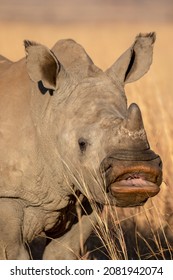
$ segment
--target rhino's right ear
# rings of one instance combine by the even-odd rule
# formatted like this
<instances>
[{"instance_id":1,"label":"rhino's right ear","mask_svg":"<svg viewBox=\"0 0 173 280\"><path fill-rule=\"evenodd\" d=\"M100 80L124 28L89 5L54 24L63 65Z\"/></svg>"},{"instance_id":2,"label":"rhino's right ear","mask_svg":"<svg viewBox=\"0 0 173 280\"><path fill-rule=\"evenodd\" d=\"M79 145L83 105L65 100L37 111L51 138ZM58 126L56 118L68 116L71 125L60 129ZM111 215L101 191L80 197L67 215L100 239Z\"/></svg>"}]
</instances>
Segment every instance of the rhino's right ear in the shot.
<instances>
[{"instance_id":1,"label":"rhino's right ear","mask_svg":"<svg viewBox=\"0 0 173 280\"><path fill-rule=\"evenodd\" d=\"M152 33L140 34L138 35L135 40L133 44L127 51L123 53L120 57L106 72L108 76L109 76L116 81L118 80L122 85L138 80L141 77L148 71L152 62L153 50L153 45L155 41L156 37L155 32L150 32Z\"/></svg>"},{"instance_id":2,"label":"rhino's right ear","mask_svg":"<svg viewBox=\"0 0 173 280\"><path fill-rule=\"evenodd\" d=\"M51 50L50 50L46 47L40 44L26 40L25 39L24 44L26 52L27 68L28 73L30 77L34 82L38 82L42 81L43 84L45 88L55 90L56 88L56 79L61 67L61 66L58 60Z\"/></svg>"}]
</instances>

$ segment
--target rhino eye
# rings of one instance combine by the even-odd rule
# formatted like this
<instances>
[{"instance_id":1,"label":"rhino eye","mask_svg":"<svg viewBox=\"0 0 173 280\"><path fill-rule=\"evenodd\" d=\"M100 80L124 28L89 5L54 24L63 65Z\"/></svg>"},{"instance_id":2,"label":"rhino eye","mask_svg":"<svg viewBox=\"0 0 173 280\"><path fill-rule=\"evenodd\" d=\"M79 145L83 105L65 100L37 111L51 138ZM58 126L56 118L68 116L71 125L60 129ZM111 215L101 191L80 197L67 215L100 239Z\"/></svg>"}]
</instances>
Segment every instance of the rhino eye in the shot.
<instances>
[{"instance_id":1,"label":"rhino eye","mask_svg":"<svg viewBox=\"0 0 173 280\"><path fill-rule=\"evenodd\" d=\"M88 144L87 140L83 138L79 138L78 141L78 142L81 152L85 152Z\"/></svg>"}]
</instances>

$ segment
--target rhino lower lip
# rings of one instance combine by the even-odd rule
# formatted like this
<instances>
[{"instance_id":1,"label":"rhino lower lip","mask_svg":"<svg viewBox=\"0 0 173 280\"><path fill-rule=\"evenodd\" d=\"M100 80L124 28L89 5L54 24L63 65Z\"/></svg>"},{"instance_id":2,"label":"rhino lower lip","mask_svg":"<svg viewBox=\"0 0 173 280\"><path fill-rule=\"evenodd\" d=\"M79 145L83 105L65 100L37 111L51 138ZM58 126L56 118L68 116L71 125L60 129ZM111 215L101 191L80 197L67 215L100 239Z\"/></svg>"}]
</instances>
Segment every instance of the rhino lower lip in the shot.
<instances>
[{"instance_id":1,"label":"rhino lower lip","mask_svg":"<svg viewBox=\"0 0 173 280\"><path fill-rule=\"evenodd\" d=\"M110 189L115 192L124 193L140 192L141 193L149 193L154 195L159 192L160 188L155 183L145 180L139 178L137 179L123 180L115 182L111 184Z\"/></svg>"},{"instance_id":2,"label":"rhino lower lip","mask_svg":"<svg viewBox=\"0 0 173 280\"><path fill-rule=\"evenodd\" d=\"M139 178L130 178L117 181L116 181L110 185L109 190L111 194L116 200L117 201L116 205L121 207L125 207L138 206L142 205L146 202L149 197L152 197L159 193L160 189L158 185L154 183L138 177Z\"/></svg>"}]
</instances>

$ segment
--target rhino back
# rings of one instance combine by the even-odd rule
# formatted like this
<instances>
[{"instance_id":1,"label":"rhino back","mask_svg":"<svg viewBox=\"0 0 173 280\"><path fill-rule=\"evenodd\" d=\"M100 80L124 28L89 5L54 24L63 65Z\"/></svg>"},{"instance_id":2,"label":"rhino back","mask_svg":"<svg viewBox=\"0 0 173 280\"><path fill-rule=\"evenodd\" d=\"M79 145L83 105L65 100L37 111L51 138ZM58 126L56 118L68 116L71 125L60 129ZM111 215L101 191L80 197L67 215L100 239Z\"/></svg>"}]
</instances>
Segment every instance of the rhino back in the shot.
<instances>
[{"instance_id":1,"label":"rhino back","mask_svg":"<svg viewBox=\"0 0 173 280\"><path fill-rule=\"evenodd\" d=\"M1 55L0 56L0 76L2 72L3 73L6 69L10 68L9 67L13 62L8 59L5 57Z\"/></svg>"}]
</instances>

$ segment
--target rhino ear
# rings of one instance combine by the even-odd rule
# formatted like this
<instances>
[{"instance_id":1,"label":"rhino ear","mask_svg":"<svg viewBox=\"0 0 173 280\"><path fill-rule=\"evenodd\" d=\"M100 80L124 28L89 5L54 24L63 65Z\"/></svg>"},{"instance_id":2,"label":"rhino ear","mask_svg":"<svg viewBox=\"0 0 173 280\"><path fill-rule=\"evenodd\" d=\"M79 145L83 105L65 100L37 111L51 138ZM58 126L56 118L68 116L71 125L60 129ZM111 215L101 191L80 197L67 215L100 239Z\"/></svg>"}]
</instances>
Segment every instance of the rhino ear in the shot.
<instances>
[{"instance_id":1,"label":"rhino ear","mask_svg":"<svg viewBox=\"0 0 173 280\"><path fill-rule=\"evenodd\" d=\"M138 35L135 40L132 46L124 53L119 58L106 72L108 76L115 80L119 80L120 81L122 85L128 83L138 80L141 77L148 71L152 62L153 50L153 45L155 41L156 37L155 33L153 32L154 33L140 34Z\"/></svg>"},{"instance_id":2,"label":"rhino ear","mask_svg":"<svg viewBox=\"0 0 173 280\"><path fill-rule=\"evenodd\" d=\"M28 73L30 77L34 82L38 82L42 81L44 87L50 89L55 90L56 88L56 79L58 74L60 70L60 64L53 52L51 51L46 47L40 44L26 40L25 39L24 44L26 52L27 68Z\"/></svg>"}]
</instances>

